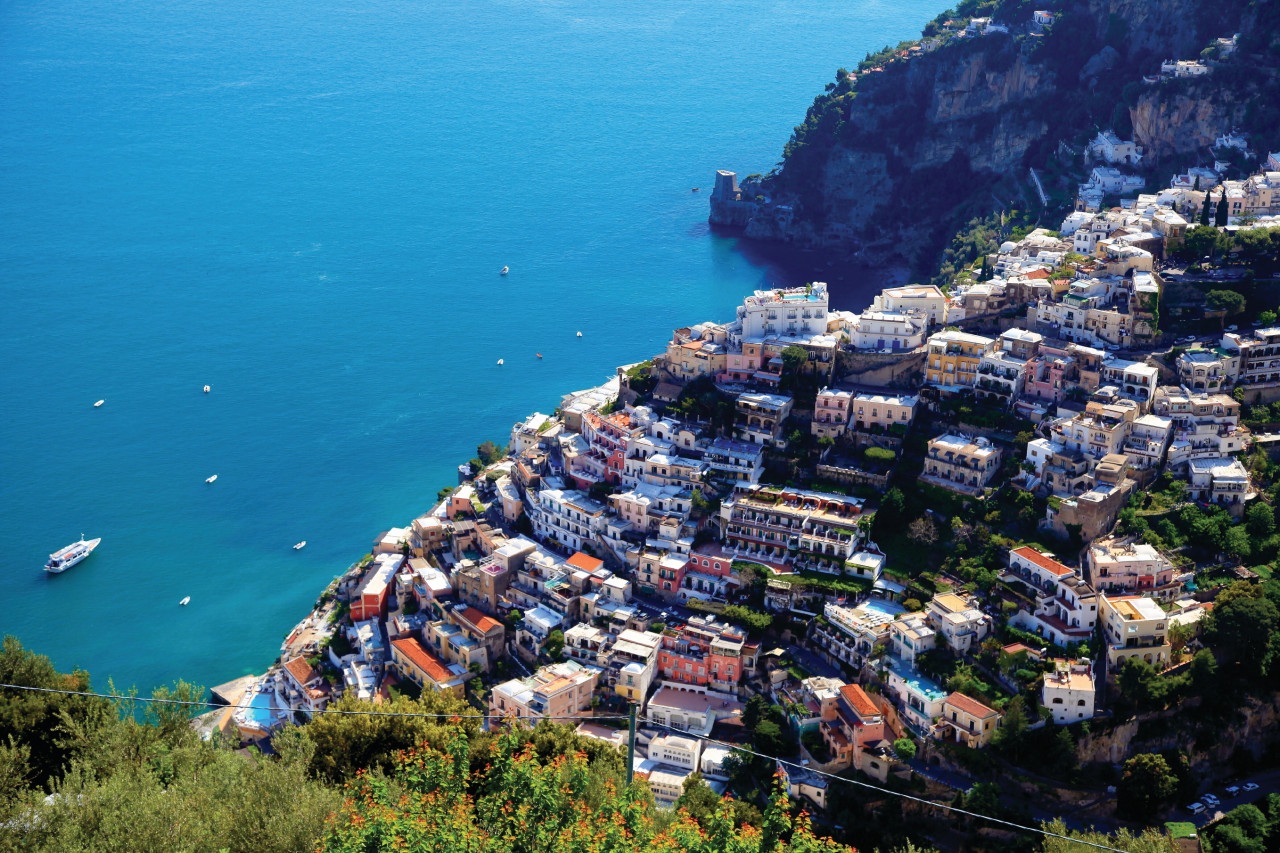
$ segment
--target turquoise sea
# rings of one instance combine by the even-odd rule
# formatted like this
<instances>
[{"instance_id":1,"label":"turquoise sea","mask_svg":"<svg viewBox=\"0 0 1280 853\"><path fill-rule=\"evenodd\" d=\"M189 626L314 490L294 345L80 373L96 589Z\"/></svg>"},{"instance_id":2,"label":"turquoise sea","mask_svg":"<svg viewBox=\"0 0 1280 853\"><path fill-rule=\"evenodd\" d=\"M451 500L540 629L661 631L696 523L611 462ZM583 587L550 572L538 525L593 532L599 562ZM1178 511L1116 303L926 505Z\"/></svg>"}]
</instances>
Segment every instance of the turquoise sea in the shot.
<instances>
[{"instance_id":1,"label":"turquoise sea","mask_svg":"<svg viewBox=\"0 0 1280 853\"><path fill-rule=\"evenodd\" d=\"M266 666L327 581L368 550L376 535L425 511L482 439L502 440L514 421L659 350L674 326L729 317L748 290L808 276L707 230L707 196L716 168L768 171L809 103L838 67L919 32L938 0L755 0L614 2L610 0L383 0L11 0L0 9L0 628L56 662L144 690L180 678L209 686ZM40 571L48 554L83 534L105 540L93 557L59 577ZM836 304L859 309L882 283L869 274L845 276Z\"/></svg>"}]
</instances>

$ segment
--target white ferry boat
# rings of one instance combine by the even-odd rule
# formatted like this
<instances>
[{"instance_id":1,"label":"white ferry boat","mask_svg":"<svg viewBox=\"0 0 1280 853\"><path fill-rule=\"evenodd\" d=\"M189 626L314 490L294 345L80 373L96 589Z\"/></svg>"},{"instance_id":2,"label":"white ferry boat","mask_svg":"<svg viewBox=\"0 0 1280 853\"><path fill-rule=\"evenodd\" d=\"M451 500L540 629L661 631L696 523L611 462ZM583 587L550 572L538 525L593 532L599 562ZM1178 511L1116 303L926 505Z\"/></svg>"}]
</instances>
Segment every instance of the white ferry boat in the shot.
<instances>
[{"instance_id":1,"label":"white ferry boat","mask_svg":"<svg viewBox=\"0 0 1280 853\"><path fill-rule=\"evenodd\" d=\"M101 543L101 537L90 540L84 540L83 535L81 540L65 547L50 555L50 559L44 568L45 572L60 573L84 560Z\"/></svg>"}]
</instances>

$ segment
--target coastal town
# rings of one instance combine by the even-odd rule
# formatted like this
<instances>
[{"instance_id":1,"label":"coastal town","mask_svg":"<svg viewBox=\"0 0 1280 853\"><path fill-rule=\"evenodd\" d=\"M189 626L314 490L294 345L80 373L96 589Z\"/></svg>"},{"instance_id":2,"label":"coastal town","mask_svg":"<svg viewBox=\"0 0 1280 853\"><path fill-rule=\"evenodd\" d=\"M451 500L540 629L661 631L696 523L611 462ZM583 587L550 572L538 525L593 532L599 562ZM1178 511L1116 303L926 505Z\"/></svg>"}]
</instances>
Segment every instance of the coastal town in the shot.
<instances>
[{"instance_id":1,"label":"coastal town","mask_svg":"<svg viewBox=\"0 0 1280 853\"><path fill-rule=\"evenodd\" d=\"M721 793L733 782L735 744L769 753L768 738L788 740L798 763L778 766L791 796L821 810L828 805L830 774L860 774L883 785L922 776L963 791L946 772L1008 733L1081 726L1144 706L1141 691L1194 665L1201 623L1229 584L1262 580L1248 556L1277 525L1270 505L1256 501L1271 473L1265 450L1278 437L1246 426L1248 408L1280 400L1280 330L1274 312L1245 316L1243 302L1217 305L1187 281L1229 289L1242 270L1214 248L1182 265L1197 217L1226 208L1213 232L1239 242L1280 215L1280 154L1271 153L1246 180L1224 180L1209 166L1172 176L1168 186L1101 210L1091 183L1060 227L1015 234L944 287L918 285L885 288L862 313L831 309L825 283L755 291L717 320L675 329L664 351L513 425L505 447L487 441L428 511L375 537L371 552L336 579L289 637L270 672L214 690L231 705L218 723L256 742L344 696L376 701L397 692L444 691L509 720L577 719L579 733L628 748L625 714L637 712L636 767L662 805L678 801L694 773ZM1142 151L1105 131L1092 145L1097 185ZM1192 528L1217 524L1217 540L1201 548ZM716 193L736 191L736 175L720 172Z\"/></svg>"}]
</instances>

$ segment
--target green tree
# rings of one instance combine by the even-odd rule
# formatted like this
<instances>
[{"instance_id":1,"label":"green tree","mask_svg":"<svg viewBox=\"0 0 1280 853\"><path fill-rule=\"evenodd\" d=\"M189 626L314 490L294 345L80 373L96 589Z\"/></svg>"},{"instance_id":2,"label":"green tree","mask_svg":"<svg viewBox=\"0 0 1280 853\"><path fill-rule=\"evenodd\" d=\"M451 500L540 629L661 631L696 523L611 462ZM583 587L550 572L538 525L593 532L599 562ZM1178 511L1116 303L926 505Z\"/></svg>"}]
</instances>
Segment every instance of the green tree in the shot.
<instances>
[{"instance_id":1,"label":"green tree","mask_svg":"<svg viewBox=\"0 0 1280 853\"><path fill-rule=\"evenodd\" d=\"M544 648L548 656L555 660L561 660L565 640L563 632L559 629L555 629L548 634L547 641Z\"/></svg>"},{"instance_id":2,"label":"green tree","mask_svg":"<svg viewBox=\"0 0 1280 853\"><path fill-rule=\"evenodd\" d=\"M1229 554L1242 560L1246 559L1251 555L1253 547L1251 537L1244 526L1233 526L1226 531L1224 550Z\"/></svg>"},{"instance_id":3,"label":"green tree","mask_svg":"<svg viewBox=\"0 0 1280 853\"><path fill-rule=\"evenodd\" d=\"M1228 203L1225 192L1221 193L1218 204L1215 211L1215 226L1220 227L1226 226L1229 221L1229 210Z\"/></svg>"},{"instance_id":4,"label":"green tree","mask_svg":"<svg viewBox=\"0 0 1280 853\"><path fill-rule=\"evenodd\" d=\"M1277 317L1276 311L1265 310L1259 313L1258 318L1259 323L1264 327L1272 327L1276 323Z\"/></svg>"},{"instance_id":5,"label":"green tree","mask_svg":"<svg viewBox=\"0 0 1280 853\"><path fill-rule=\"evenodd\" d=\"M1264 676L1269 672L1274 655L1274 634L1280 617L1275 604L1263 596L1263 590L1243 582L1237 582L1220 594L1205 624L1205 636L1226 661L1236 662L1249 675Z\"/></svg>"},{"instance_id":6,"label":"green tree","mask_svg":"<svg viewBox=\"0 0 1280 853\"><path fill-rule=\"evenodd\" d=\"M1042 824L1043 828L1058 837L1051 836L1044 838L1039 849L1040 853L1081 853L1086 849L1072 839L1134 853L1177 853L1180 849L1170 835L1160 829L1146 829L1136 835L1122 828L1113 836L1092 830L1086 831L1068 830L1061 818Z\"/></svg>"},{"instance_id":7,"label":"green tree","mask_svg":"<svg viewBox=\"0 0 1280 853\"><path fill-rule=\"evenodd\" d=\"M1264 539L1276 532L1276 524L1274 511L1269 504L1259 501L1252 504L1245 513L1246 526L1250 535L1259 539Z\"/></svg>"},{"instance_id":8,"label":"green tree","mask_svg":"<svg viewBox=\"0 0 1280 853\"><path fill-rule=\"evenodd\" d=\"M498 445L491 441L486 441L477 446L477 455L483 462L486 465L494 464L506 456L506 449L505 445Z\"/></svg>"},{"instance_id":9,"label":"green tree","mask_svg":"<svg viewBox=\"0 0 1280 853\"><path fill-rule=\"evenodd\" d=\"M1240 314L1245 310L1246 304L1245 296L1237 291L1219 289L1210 291L1206 296L1206 304L1213 311L1225 311L1230 316Z\"/></svg>"},{"instance_id":10,"label":"green tree","mask_svg":"<svg viewBox=\"0 0 1280 853\"><path fill-rule=\"evenodd\" d=\"M1203 205L1199 218L1199 225L1204 226L1209 226L1210 222L1211 200L1211 192L1206 192Z\"/></svg>"},{"instance_id":11,"label":"green tree","mask_svg":"<svg viewBox=\"0 0 1280 853\"><path fill-rule=\"evenodd\" d=\"M1176 791L1177 779L1164 757L1154 753L1143 753L1132 757L1124 763L1122 775L1117 788L1117 806L1121 812L1135 819L1148 819L1155 815L1159 808Z\"/></svg>"},{"instance_id":12,"label":"green tree","mask_svg":"<svg viewBox=\"0 0 1280 853\"><path fill-rule=\"evenodd\" d=\"M395 753L425 743L441 746L457 727L448 720L411 716L407 714L431 714L458 715L462 729L470 734L479 733L481 721L463 699L438 691L425 691L417 701L401 695L379 705L346 697L331 706L331 710L351 712L322 714L307 725L306 732L316 747L311 763L312 773L338 784L353 779L359 770L376 769L385 773L393 769Z\"/></svg>"},{"instance_id":13,"label":"green tree","mask_svg":"<svg viewBox=\"0 0 1280 853\"><path fill-rule=\"evenodd\" d=\"M916 743L908 738L899 738L893 742L893 750L896 755L904 761L909 761L916 757L917 751Z\"/></svg>"}]
</instances>

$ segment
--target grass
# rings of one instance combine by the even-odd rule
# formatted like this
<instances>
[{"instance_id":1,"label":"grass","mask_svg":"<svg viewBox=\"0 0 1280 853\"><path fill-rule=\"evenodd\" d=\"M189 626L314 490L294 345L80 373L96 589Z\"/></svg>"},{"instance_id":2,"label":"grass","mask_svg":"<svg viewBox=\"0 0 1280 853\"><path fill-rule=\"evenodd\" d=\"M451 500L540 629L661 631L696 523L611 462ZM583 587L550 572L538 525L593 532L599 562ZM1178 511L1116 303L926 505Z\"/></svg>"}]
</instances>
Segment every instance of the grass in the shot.
<instances>
[{"instance_id":1,"label":"grass","mask_svg":"<svg viewBox=\"0 0 1280 853\"><path fill-rule=\"evenodd\" d=\"M1174 821L1164 823L1166 830L1173 839L1190 838L1196 837L1197 830L1195 824L1190 822Z\"/></svg>"}]
</instances>

